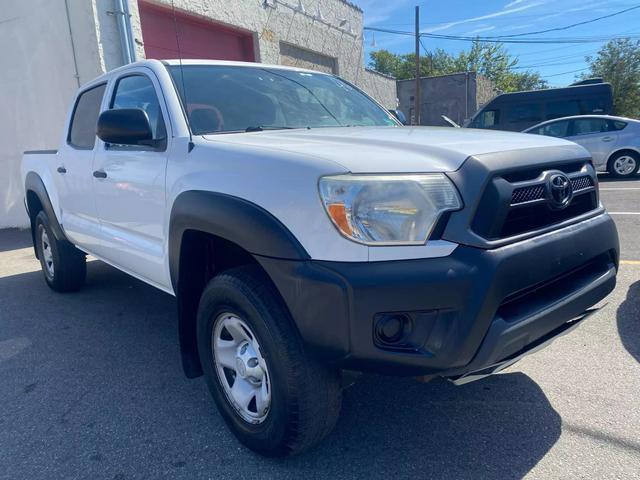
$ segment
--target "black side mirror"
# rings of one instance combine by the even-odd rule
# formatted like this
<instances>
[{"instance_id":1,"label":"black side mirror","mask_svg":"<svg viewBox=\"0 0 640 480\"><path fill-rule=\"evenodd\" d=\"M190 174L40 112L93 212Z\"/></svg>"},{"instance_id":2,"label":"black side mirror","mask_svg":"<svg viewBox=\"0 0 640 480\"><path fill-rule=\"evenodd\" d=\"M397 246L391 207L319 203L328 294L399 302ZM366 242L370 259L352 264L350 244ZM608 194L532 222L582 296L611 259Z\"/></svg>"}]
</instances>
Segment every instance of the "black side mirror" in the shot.
<instances>
[{"instance_id":1,"label":"black side mirror","mask_svg":"<svg viewBox=\"0 0 640 480\"><path fill-rule=\"evenodd\" d=\"M149 119L147 114L143 109L137 108L130 109L115 109L107 110L101 113L98 120L97 131L97 136L104 142L109 144L143 146L148 146L159 149L166 139L153 140L153 135Z\"/></svg>"},{"instance_id":2,"label":"black side mirror","mask_svg":"<svg viewBox=\"0 0 640 480\"><path fill-rule=\"evenodd\" d=\"M407 125L407 120L405 114L400 110L389 110L392 115L403 125Z\"/></svg>"}]
</instances>

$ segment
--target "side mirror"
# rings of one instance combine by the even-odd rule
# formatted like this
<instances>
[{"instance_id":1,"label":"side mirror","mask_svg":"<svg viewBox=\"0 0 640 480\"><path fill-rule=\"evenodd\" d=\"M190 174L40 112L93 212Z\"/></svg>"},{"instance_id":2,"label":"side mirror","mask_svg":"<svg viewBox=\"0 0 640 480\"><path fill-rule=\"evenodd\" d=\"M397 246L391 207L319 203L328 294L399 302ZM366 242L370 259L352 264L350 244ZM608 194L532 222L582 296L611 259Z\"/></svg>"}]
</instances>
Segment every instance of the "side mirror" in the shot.
<instances>
[{"instance_id":1,"label":"side mirror","mask_svg":"<svg viewBox=\"0 0 640 480\"><path fill-rule=\"evenodd\" d=\"M403 125L407 125L407 120L405 114L400 110L389 110L392 115Z\"/></svg>"},{"instance_id":2,"label":"side mirror","mask_svg":"<svg viewBox=\"0 0 640 480\"><path fill-rule=\"evenodd\" d=\"M111 144L141 146L149 146L158 149L165 140L154 140L150 122L147 114L143 109L137 108L129 109L112 109L102 112L99 117L97 127L97 136L106 143Z\"/></svg>"}]
</instances>

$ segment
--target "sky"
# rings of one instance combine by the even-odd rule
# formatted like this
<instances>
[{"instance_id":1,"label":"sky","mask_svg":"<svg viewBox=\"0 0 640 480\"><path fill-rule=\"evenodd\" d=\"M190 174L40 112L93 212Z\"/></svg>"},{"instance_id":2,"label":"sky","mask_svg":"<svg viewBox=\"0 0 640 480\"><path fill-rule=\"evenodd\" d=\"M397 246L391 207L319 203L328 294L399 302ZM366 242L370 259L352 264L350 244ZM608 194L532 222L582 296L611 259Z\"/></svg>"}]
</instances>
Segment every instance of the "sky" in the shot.
<instances>
[{"instance_id":1,"label":"sky","mask_svg":"<svg viewBox=\"0 0 640 480\"><path fill-rule=\"evenodd\" d=\"M420 27L422 32L447 35L484 36L514 35L561 27L607 15L635 6L640 6L640 0L350 0L364 10L364 26L406 31L413 31L415 27L414 6L420 6ZM602 39L623 35L635 35L640 39L640 8L623 14L565 30L527 36L526 38L547 39L583 39L581 44L507 44L508 51L519 59L518 67L529 67L533 71L537 71L553 86L563 86L572 83L587 67L585 56L595 54L604 43ZM414 37L369 31L365 33L365 55L368 62L370 51L386 49L396 53L409 53L415 51ZM427 49L441 48L453 54L469 47L469 43L464 41L423 38L423 43ZM598 41L584 42L584 37L592 41L597 35ZM375 46L372 45L375 36Z\"/></svg>"}]
</instances>

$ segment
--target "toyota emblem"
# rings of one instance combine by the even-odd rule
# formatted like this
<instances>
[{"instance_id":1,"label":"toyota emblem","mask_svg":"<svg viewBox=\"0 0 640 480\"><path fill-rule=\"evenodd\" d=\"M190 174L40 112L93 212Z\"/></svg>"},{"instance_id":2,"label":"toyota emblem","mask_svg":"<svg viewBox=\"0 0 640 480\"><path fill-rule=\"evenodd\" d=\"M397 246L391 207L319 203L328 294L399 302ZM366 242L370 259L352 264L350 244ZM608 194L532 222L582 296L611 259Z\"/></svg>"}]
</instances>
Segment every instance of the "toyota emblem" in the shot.
<instances>
[{"instance_id":1,"label":"toyota emblem","mask_svg":"<svg viewBox=\"0 0 640 480\"><path fill-rule=\"evenodd\" d=\"M562 209L568 206L573 197L573 189L571 181L564 173L553 173L548 177L547 186L547 195L550 206L554 209Z\"/></svg>"}]
</instances>

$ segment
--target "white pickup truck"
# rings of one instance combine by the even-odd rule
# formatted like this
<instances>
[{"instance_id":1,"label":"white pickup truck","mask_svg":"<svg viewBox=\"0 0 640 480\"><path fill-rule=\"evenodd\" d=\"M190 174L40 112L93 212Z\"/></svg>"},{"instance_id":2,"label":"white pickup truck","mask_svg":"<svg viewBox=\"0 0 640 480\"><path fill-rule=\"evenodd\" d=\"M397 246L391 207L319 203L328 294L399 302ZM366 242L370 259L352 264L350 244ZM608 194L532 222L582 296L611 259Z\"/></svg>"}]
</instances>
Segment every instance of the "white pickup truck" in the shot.
<instances>
[{"instance_id":1,"label":"white pickup truck","mask_svg":"<svg viewBox=\"0 0 640 480\"><path fill-rule=\"evenodd\" d=\"M205 375L216 404L232 431L246 446L265 455L283 456L307 450L331 431L339 412L346 373L367 371L404 376L442 376L460 384L497 372L581 323L615 286L619 249L616 228L598 199L597 177L587 151L575 144L554 138L502 132L401 126L388 112L361 91L336 76L295 68L232 62L150 60L131 64L103 75L80 89L71 107L58 151L25 152L22 173L35 250L50 288L62 292L78 290L85 282L87 253L177 298L179 342L186 376Z\"/></svg>"}]
</instances>

